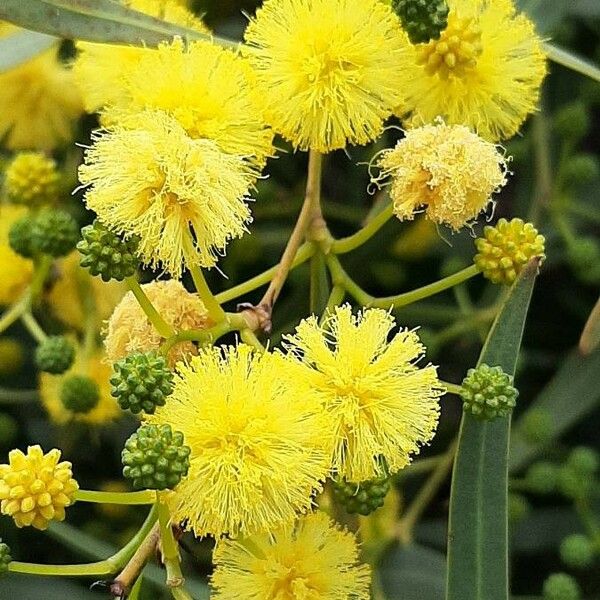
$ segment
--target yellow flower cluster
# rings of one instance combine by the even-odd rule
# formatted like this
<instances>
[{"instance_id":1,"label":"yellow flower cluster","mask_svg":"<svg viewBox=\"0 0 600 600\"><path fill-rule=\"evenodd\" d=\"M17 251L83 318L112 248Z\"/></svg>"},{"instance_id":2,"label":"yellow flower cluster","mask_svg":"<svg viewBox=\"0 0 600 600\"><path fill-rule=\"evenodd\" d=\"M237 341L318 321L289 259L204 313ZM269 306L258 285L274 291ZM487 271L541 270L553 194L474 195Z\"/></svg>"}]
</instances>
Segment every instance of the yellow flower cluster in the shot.
<instances>
[{"instance_id":1,"label":"yellow flower cluster","mask_svg":"<svg viewBox=\"0 0 600 600\"><path fill-rule=\"evenodd\" d=\"M9 201L33 206L52 202L57 199L60 176L57 170L57 166L55 161L41 153L35 152L21 152L16 155L8 165L4 174L4 190Z\"/></svg>"},{"instance_id":2,"label":"yellow flower cluster","mask_svg":"<svg viewBox=\"0 0 600 600\"><path fill-rule=\"evenodd\" d=\"M0 464L0 512L13 518L17 527L32 526L41 530L46 529L50 521L62 521L65 517L65 508L74 503L74 495L79 486L72 476L71 463L66 461L59 462L62 453L56 449L44 454L40 446L29 446L26 454L19 450L12 450L9 454L9 464Z\"/></svg>"}]
</instances>

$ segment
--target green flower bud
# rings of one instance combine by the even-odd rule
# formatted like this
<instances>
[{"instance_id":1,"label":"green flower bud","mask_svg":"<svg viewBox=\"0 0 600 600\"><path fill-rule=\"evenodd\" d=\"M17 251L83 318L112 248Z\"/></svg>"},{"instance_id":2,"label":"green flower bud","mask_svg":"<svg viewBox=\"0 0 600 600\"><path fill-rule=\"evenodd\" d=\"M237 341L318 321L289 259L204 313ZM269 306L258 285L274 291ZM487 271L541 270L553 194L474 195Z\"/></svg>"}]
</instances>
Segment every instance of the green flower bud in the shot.
<instances>
[{"instance_id":1,"label":"green flower bud","mask_svg":"<svg viewBox=\"0 0 600 600\"><path fill-rule=\"evenodd\" d=\"M392 8L400 18L404 29L407 33L412 44L422 43L426 43L430 41L439 39L442 32L447 26L449 9L447 2L444 0L392 0Z\"/></svg>"},{"instance_id":2,"label":"green flower bud","mask_svg":"<svg viewBox=\"0 0 600 600\"><path fill-rule=\"evenodd\" d=\"M80 375L71 375L64 380L60 392L60 399L66 409L76 413L87 413L97 405L100 399L100 391L97 383L89 377Z\"/></svg>"},{"instance_id":3,"label":"green flower bud","mask_svg":"<svg viewBox=\"0 0 600 600\"><path fill-rule=\"evenodd\" d=\"M561 559L566 566L574 568L585 568L591 565L594 559L595 552L593 543L587 536L580 534L574 534L567 537L561 542L560 549L560 553Z\"/></svg>"},{"instance_id":4,"label":"green flower bud","mask_svg":"<svg viewBox=\"0 0 600 600\"><path fill-rule=\"evenodd\" d=\"M561 493L566 497L573 500L583 499L589 497L594 480L586 473L582 473L567 464L559 468L558 486Z\"/></svg>"},{"instance_id":5,"label":"green flower bud","mask_svg":"<svg viewBox=\"0 0 600 600\"><path fill-rule=\"evenodd\" d=\"M131 238L126 241L116 234L107 229L103 224L96 220L93 224L85 227L81 230L82 240L77 244L77 248L81 255L81 266L88 268L92 275L99 276L105 281L112 279L121 281L135 273L139 263L136 254L139 243L138 238Z\"/></svg>"},{"instance_id":6,"label":"green flower bud","mask_svg":"<svg viewBox=\"0 0 600 600\"><path fill-rule=\"evenodd\" d=\"M525 518L531 510L531 507L528 501L523 495L512 493L508 495L508 518L511 523L517 523Z\"/></svg>"},{"instance_id":7,"label":"green flower bud","mask_svg":"<svg viewBox=\"0 0 600 600\"><path fill-rule=\"evenodd\" d=\"M593 155L580 153L569 158L566 162L563 168L563 175L566 183L574 185L583 185L596 180L600 177L600 166L597 158Z\"/></svg>"},{"instance_id":8,"label":"green flower bud","mask_svg":"<svg viewBox=\"0 0 600 600\"><path fill-rule=\"evenodd\" d=\"M569 575L564 573L556 573L549 576L544 583L543 590L543 596L544 600L579 600L581 596L579 587L575 579Z\"/></svg>"},{"instance_id":9,"label":"green flower bud","mask_svg":"<svg viewBox=\"0 0 600 600\"><path fill-rule=\"evenodd\" d=\"M383 505L386 496L390 489L390 483L388 475L384 475L377 478L357 483L348 482L344 479L339 481L333 480L333 494L336 501L343 506L348 513L367 516Z\"/></svg>"},{"instance_id":10,"label":"green flower bud","mask_svg":"<svg viewBox=\"0 0 600 600\"><path fill-rule=\"evenodd\" d=\"M54 160L38 152L19 152L7 167L5 173L4 186L7 197L10 202L33 206L53 202L58 197L58 184L60 177Z\"/></svg>"},{"instance_id":11,"label":"green flower bud","mask_svg":"<svg viewBox=\"0 0 600 600\"><path fill-rule=\"evenodd\" d=\"M486 420L508 416L515 406L518 392L512 385L512 378L499 367L493 367L483 364L474 369L469 369L467 376L463 381L461 396L463 400L463 409L479 419Z\"/></svg>"},{"instance_id":12,"label":"green flower bud","mask_svg":"<svg viewBox=\"0 0 600 600\"><path fill-rule=\"evenodd\" d=\"M61 209L43 209L37 216L34 222L32 230L32 244L35 249L54 257L66 256L75 246L79 237L79 230L76 222L69 213Z\"/></svg>"},{"instance_id":13,"label":"green flower bud","mask_svg":"<svg viewBox=\"0 0 600 600\"><path fill-rule=\"evenodd\" d=\"M588 109L583 103L578 101L566 105L560 108L554 116L554 127L557 133L562 137L570 139L574 141L580 140L587 132L590 126L590 117Z\"/></svg>"},{"instance_id":14,"label":"green flower bud","mask_svg":"<svg viewBox=\"0 0 600 600\"><path fill-rule=\"evenodd\" d=\"M75 356L75 348L71 342L63 336L49 336L46 340L39 344L35 353L35 363L39 370L53 374L60 374L65 372L72 366Z\"/></svg>"},{"instance_id":15,"label":"green flower bud","mask_svg":"<svg viewBox=\"0 0 600 600\"><path fill-rule=\"evenodd\" d=\"M539 494L550 494L556 491L559 478L559 468L554 464L547 462L538 462L530 466L525 475L525 482L528 488L533 492Z\"/></svg>"},{"instance_id":16,"label":"green flower bud","mask_svg":"<svg viewBox=\"0 0 600 600\"><path fill-rule=\"evenodd\" d=\"M552 436L552 416L549 412L542 409L531 409L521 418L521 431L526 441L533 445L543 445L550 441Z\"/></svg>"},{"instance_id":17,"label":"green flower bud","mask_svg":"<svg viewBox=\"0 0 600 600\"><path fill-rule=\"evenodd\" d=\"M8 567L12 559L10 553L10 549L8 545L2 542L2 540L0 537L0 577L4 575L8 572Z\"/></svg>"},{"instance_id":18,"label":"green flower bud","mask_svg":"<svg viewBox=\"0 0 600 600\"><path fill-rule=\"evenodd\" d=\"M571 266L576 273L578 278L582 281L589 284L594 285L600 282L600 244L592 237L581 237L574 240L567 248L567 258Z\"/></svg>"},{"instance_id":19,"label":"green flower bud","mask_svg":"<svg viewBox=\"0 0 600 600\"><path fill-rule=\"evenodd\" d=\"M190 448L184 444L183 433L174 431L167 423L159 427L155 425L142 425L126 442L122 452L123 474L127 479L131 479L135 489L156 489L161 490L174 488L187 474L189 467Z\"/></svg>"},{"instance_id":20,"label":"green flower bud","mask_svg":"<svg viewBox=\"0 0 600 600\"><path fill-rule=\"evenodd\" d=\"M480 269L484 277L497 284L511 285L523 268L532 258L537 257L545 258L545 239L531 223L524 223L521 219L515 218L509 222L505 219L500 219L495 227L489 226L484 227L484 237L475 239L475 245L478 252L474 258L475 265Z\"/></svg>"},{"instance_id":21,"label":"green flower bud","mask_svg":"<svg viewBox=\"0 0 600 600\"><path fill-rule=\"evenodd\" d=\"M35 254L35 250L32 237L34 220L29 216L25 216L14 222L9 231L8 238L10 247L18 254L26 258L32 258Z\"/></svg>"},{"instance_id":22,"label":"green flower bud","mask_svg":"<svg viewBox=\"0 0 600 600\"><path fill-rule=\"evenodd\" d=\"M567 465L582 475L587 476L592 476L597 472L600 465L600 455L595 449L588 447L581 446L573 449L569 455L567 461Z\"/></svg>"},{"instance_id":23,"label":"green flower bud","mask_svg":"<svg viewBox=\"0 0 600 600\"><path fill-rule=\"evenodd\" d=\"M129 410L135 414L142 412L153 414L158 406L163 406L172 390L173 374L168 368L165 358L153 352L131 354L113 364L114 374L111 378L111 393L116 399L123 410Z\"/></svg>"}]
</instances>

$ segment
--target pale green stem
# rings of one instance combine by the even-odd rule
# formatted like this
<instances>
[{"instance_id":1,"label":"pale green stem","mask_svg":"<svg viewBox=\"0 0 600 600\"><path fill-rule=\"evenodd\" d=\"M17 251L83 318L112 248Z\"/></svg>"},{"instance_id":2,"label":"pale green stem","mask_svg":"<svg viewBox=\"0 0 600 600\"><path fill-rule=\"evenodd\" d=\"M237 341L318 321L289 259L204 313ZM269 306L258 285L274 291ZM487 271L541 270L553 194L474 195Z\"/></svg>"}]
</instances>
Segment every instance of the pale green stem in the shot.
<instances>
[{"instance_id":1,"label":"pale green stem","mask_svg":"<svg viewBox=\"0 0 600 600\"><path fill-rule=\"evenodd\" d=\"M354 234L348 237L334 241L331 247L331 251L336 254L343 254L351 251L361 246L374 236L389 220L393 215L393 205L390 203L379 213L375 216L360 230Z\"/></svg>"},{"instance_id":2,"label":"pale green stem","mask_svg":"<svg viewBox=\"0 0 600 600\"><path fill-rule=\"evenodd\" d=\"M75 500L84 502L112 504L127 505L146 505L153 504L156 500L156 493L151 490L144 490L133 492L114 492L90 490L78 490L75 494Z\"/></svg>"},{"instance_id":3,"label":"pale green stem","mask_svg":"<svg viewBox=\"0 0 600 600\"><path fill-rule=\"evenodd\" d=\"M581 58L550 43L544 43L544 49L549 59L567 68L600 82L600 68L593 64Z\"/></svg>"},{"instance_id":4,"label":"pale green stem","mask_svg":"<svg viewBox=\"0 0 600 600\"><path fill-rule=\"evenodd\" d=\"M325 310L325 314L330 311L335 307L342 303L345 297L346 291L343 286L339 285L334 285L330 294L327 305Z\"/></svg>"},{"instance_id":5,"label":"pale green stem","mask_svg":"<svg viewBox=\"0 0 600 600\"><path fill-rule=\"evenodd\" d=\"M226 320L226 314L213 294L208 285L200 268L194 265L195 266L188 266L195 286L198 293L207 310L208 314L212 321L216 324Z\"/></svg>"},{"instance_id":6,"label":"pale green stem","mask_svg":"<svg viewBox=\"0 0 600 600\"><path fill-rule=\"evenodd\" d=\"M7 329L15 322L28 310L29 304L29 297L27 296L22 298L15 303L4 313L0 319L0 334Z\"/></svg>"},{"instance_id":7,"label":"pale green stem","mask_svg":"<svg viewBox=\"0 0 600 600\"><path fill-rule=\"evenodd\" d=\"M39 394L38 390L20 390L0 388L0 404L10 405L11 404L21 404L35 402L39 401Z\"/></svg>"},{"instance_id":8,"label":"pale green stem","mask_svg":"<svg viewBox=\"0 0 600 600\"><path fill-rule=\"evenodd\" d=\"M132 276L125 279L128 286L151 323L162 337L167 338L172 336L176 333L171 326L167 324L152 304L137 280L134 276Z\"/></svg>"},{"instance_id":9,"label":"pale green stem","mask_svg":"<svg viewBox=\"0 0 600 600\"><path fill-rule=\"evenodd\" d=\"M35 340L40 344L44 342L48 337L38 322L30 311L26 311L21 317L22 322Z\"/></svg>"},{"instance_id":10,"label":"pale green stem","mask_svg":"<svg viewBox=\"0 0 600 600\"><path fill-rule=\"evenodd\" d=\"M216 295L217 301L222 304L237 298L254 290L270 282L280 266L276 265L252 278ZM307 261L315 253L315 247L313 243L307 242L302 245L298 250L291 265L290 270L293 269Z\"/></svg>"},{"instance_id":11,"label":"pale green stem","mask_svg":"<svg viewBox=\"0 0 600 600\"><path fill-rule=\"evenodd\" d=\"M453 394L459 396L461 395L462 391L462 386L446 382L440 380L440 383L446 388L447 394Z\"/></svg>"},{"instance_id":12,"label":"pale green stem","mask_svg":"<svg viewBox=\"0 0 600 600\"><path fill-rule=\"evenodd\" d=\"M240 336L243 342L249 345L262 352L266 349L251 329L245 328L240 331Z\"/></svg>"},{"instance_id":13,"label":"pale green stem","mask_svg":"<svg viewBox=\"0 0 600 600\"><path fill-rule=\"evenodd\" d=\"M167 585L171 590L173 596L177 598L173 590L181 589L184 583L184 579L180 565L180 558L178 546L173 534L169 510L166 504L158 502L158 517L160 526L162 555L167 574ZM181 598L186 598L180 595Z\"/></svg>"},{"instance_id":14,"label":"pale green stem","mask_svg":"<svg viewBox=\"0 0 600 600\"><path fill-rule=\"evenodd\" d=\"M333 255L329 255L326 259L327 265L330 271L333 285L344 289L362 305L367 305L374 300L374 297L363 290L358 286L344 270L338 258Z\"/></svg>"}]
</instances>

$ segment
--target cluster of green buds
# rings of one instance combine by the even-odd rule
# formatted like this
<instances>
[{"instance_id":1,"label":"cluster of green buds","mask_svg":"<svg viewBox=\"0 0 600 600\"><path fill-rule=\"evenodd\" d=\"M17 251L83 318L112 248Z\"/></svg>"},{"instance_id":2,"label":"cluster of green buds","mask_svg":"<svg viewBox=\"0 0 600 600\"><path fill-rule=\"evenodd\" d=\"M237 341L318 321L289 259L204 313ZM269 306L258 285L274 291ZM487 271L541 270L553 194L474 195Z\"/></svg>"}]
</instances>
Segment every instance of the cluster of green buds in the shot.
<instances>
[{"instance_id":1,"label":"cluster of green buds","mask_svg":"<svg viewBox=\"0 0 600 600\"><path fill-rule=\"evenodd\" d=\"M3 543L0 537L0 577L8 572L8 568L10 563L12 559L9 546L5 543Z\"/></svg>"},{"instance_id":2,"label":"cluster of green buds","mask_svg":"<svg viewBox=\"0 0 600 600\"><path fill-rule=\"evenodd\" d=\"M445 0L392 0L392 5L393 9L400 18L404 29L407 33L412 44L426 43L432 40L437 40L446 28L448 23L449 6Z\"/></svg>"},{"instance_id":3,"label":"cluster of green buds","mask_svg":"<svg viewBox=\"0 0 600 600\"><path fill-rule=\"evenodd\" d=\"M358 483L349 482L344 479L338 480L333 480L333 495L335 500L344 507L349 514L358 514L366 516L372 513L377 509L383 506L385 498L391 487L388 475L382 475L376 478Z\"/></svg>"},{"instance_id":4,"label":"cluster of green buds","mask_svg":"<svg viewBox=\"0 0 600 600\"><path fill-rule=\"evenodd\" d=\"M554 573L548 577L544 583L543 590L543 600L581 600L581 592L576 580L571 576L565 573Z\"/></svg>"},{"instance_id":5,"label":"cluster of green buds","mask_svg":"<svg viewBox=\"0 0 600 600\"><path fill-rule=\"evenodd\" d=\"M84 414L90 412L98 403L100 399L100 391L97 383L92 379L84 375L74 374L67 377L62 384L60 391L60 398L63 405L66 409L75 413L79 413Z\"/></svg>"},{"instance_id":6,"label":"cluster of green buds","mask_svg":"<svg viewBox=\"0 0 600 600\"><path fill-rule=\"evenodd\" d=\"M35 353L35 363L39 370L52 374L60 374L65 372L72 366L75 356L75 347L68 339L63 336L49 336L37 346Z\"/></svg>"},{"instance_id":7,"label":"cluster of green buds","mask_svg":"<svg viewBox=\"0 0 600 600\"><path fill-rule=\"evenodd\" d=\"M104 282L113 279L120 281L131 276L136 272L139 263L136 254L139 243L138 238L132 237L125 240L107 228L96 219L91 225L85 227L81 230L82 240L77 244L77 248L81 255L81 266L88 269L92 275L101 277Z\"/></svg>"},{"instance_id":8,"label":"cluster of green buds","mask_svg":"<svg viewBox=\"0 0 600 600\"><path fill-rule=\"evenodd\" d=\"M137 489L151 489L162 490L174 488L188 472L189 464L190 448L184 444L184 438L181 432L173 431L170 425L164 424L160 426L152 425L142 425L126 442L122 454L123 474L125 478L132 480L133 487Z\"/></svg>"},{"instance_id":9,"label":"cluster of green buds","mask_svg":"<svg viewBox=\"0 0 600 600\"><path fill-rule=\"evenodd\" d=\"M495 226L485 226L483 237L475 239L475 245L478 252L474 258L475 264L487 279L497 284L511 285L528 262L535 257L545 258L545 239L531 223L526 223L516 217L510 221L501 218Z\"/></svg>"},{"instance_id":10,"label":"cluster of green buds","mask_svg":"<svg viewBox=\"0 0 600 600\"><path fill-rule=\"evenodd\" d=\"M482 364L477 367L468 370L467 375L462 383L461 396L463 403L463 409L475 417L482 420L490 420L495 418L508 416L516 405L518 390L512 386L512 378L498 366L492 367Z\"/></svg>"},{"instance_id":11,"label":"cluster of green buds","mask_svg":"<svg viewBox=\"0 0 600 600\"><path fill-rule=\"evenodd\" d=\"M58 198L60 176L56 163L53 159L40 152L19 152L7 166L4 177L4 190L8 201L13 203L26 205L32 207L53 203Z\"/></svg>"}]
</instances>

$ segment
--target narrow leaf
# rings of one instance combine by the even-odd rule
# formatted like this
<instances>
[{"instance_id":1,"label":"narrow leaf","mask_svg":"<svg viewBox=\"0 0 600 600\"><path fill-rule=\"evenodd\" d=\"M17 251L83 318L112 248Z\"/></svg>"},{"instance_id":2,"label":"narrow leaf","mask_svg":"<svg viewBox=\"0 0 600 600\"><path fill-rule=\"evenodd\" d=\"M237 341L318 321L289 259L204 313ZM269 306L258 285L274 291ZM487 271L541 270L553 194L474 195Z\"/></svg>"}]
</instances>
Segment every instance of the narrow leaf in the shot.
<instances>
[{"instance_id":1,"label":"narrow leaf","mask_svg":"<svg viewBox=\"0 0 600 600\"><path fill-rule=\"evenodd\" d=\"M587 320L581 335L579 343L579 349L583 355L590 355L600 344L600 297L592 310Z\"/></svg>"},{"instance_id":2,"label":"narrow leaf","mask_svg":"<svg viewBox=\"0 0 600 600\"><path fill-rule=\"evenodd\" d=\"M59 42L56 37L49 35L32 31L21 31L0 39L0 73L14 68L47 50Z\"/></svg>"},{"instance_id":3,"label":"narrow leaf","mask_svg":"<svg viewBox=\"0 0 600 600\"><path fill-rule=\"evenodd\" d=\"M448 542L448 567L447 600L508 600L508 535L507 510L508 457L510 418L501 418L488 422L481 422L464 412L459 435L459 444L453 471ZM524 270L512 289L493 325L480 356L479 363L502 367L507 374L514 375L527 312L539 263L534 259Z\"/></svg>"},{"instance_id":4,"label":"narrow leaf","mask_svg":"<svg viewBox=\"0 0 600 600\"><path fill-rule=\"evenodd\" d=\"M545 43L544 48L549 59L565 67L597 81L600 82L600 68L593 64L583 59L571 52L563 49L553 44Z\"/></svg>"}]
</instances>

